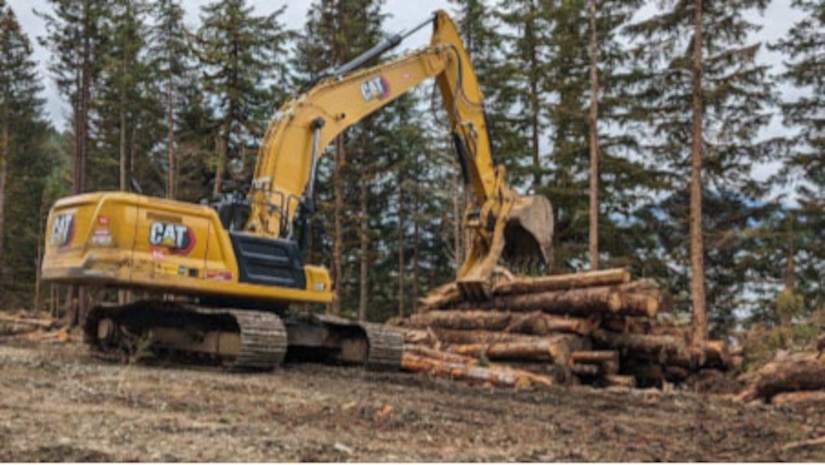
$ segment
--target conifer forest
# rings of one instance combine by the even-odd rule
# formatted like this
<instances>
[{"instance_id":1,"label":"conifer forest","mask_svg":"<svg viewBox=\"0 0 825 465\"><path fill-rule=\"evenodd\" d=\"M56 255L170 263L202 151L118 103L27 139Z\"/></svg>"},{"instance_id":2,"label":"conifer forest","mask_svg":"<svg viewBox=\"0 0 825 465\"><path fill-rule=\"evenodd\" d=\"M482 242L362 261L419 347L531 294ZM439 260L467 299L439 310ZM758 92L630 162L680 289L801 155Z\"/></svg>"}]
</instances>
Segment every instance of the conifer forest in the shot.
<instances>
[{"instance_id":1,"label":"conifer forest","mask_svg":"<svg viewBox=\"0 0 825 465\"><path fill-rule=\"evenodd\" d=\"M638 278L651 278L670 293L678 317L706 315L708 336L722 339L757 324L769 327L817 320L825 311L825 0L773 0L801 18L779 40L766 41L760 36L771 0L449 0L447 9L459 26L481 83L496 162L505 164L511 185L521 193L547 195L556 212L552 274L622 267ZM40 282L38 267L43 248L46 217L56 199L76 193L119 190L197 203L208 202L218 191L246 193L263 134L279 106L325 72L354 58L394 32L386 24L394 13L383 0L312 0L302 23L288 23L284 17L292 2L253 7L248 0L220 0L193 6L179 0L47 0L33 9L47 31L38 37L27 34L19 19L24 2L0 2L0 308L47 310L62 305L64 289ZM454 278L466 249L461 223L468 199L447 129L447 117L430 82L351 128L329 148L319 167L314 225L305 262L329 267L336 289L332 313L379 322L413 313L426 292ZM46 86L57 86L65 119L55 122L46 112ZM427 31L412 37L410 48L427 45ZM769 51L782 61L771 67L758 58ZM43 63L34 56L35 43L49 51Z\"/></svg>"}]
</instances>

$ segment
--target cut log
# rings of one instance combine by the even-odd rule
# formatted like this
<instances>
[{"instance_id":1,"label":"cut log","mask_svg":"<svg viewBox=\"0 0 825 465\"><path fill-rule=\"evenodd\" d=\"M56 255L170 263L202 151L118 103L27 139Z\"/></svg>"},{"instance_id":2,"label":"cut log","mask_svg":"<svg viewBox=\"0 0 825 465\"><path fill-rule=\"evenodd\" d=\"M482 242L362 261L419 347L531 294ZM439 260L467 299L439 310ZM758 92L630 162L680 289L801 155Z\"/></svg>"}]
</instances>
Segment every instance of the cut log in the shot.
<instances>
[{"instance_id":1,"label":"cut log","mask_svg":"<svg viewBox=\"0 0 825 465\"><path fill-rule=\"evenodd\" d=\"M461 301L462 297L459 290L456 282L450 282L431 291L425 296L419 300L419 312L423 313L450 305Z\"/></svg>"},{"instance_id":2,"label":"cut log","mask_svg":"<svg viewBox=\"0 0 825 465\"><path fill-rule=\"evenodd\" d=\"M825 390L821 390L817 391L806 391L786 392L777 394L771 399L771 403L775 405L798 405L825 406Z\"/></svg>"},{"instance_id":3,"label":"cut log","mask_svg":"<svg viewBox=\"0 0 825 465\"><path fill-rule=\"evenodd\" d=\"M476 358L464 356L453 353L438 350L422 345L406 345L404 351L406 352L441 361L455 363L463 363L469 365L473 365L478 364L478 359Z\"/></svg>"},{"instance_id":4,"label":"cut log","mask_svg":"<svg viewBox=\"0 0 825 465\"><path fill-rule=\"evenodd\" d=\"M600 374L610 374L608 375L618 374L620 370L620 354L616 351L576 351L571 354L570 364L587 364L597 366Z\"/></svg>"},{"instance_id":5,"label":"cut log","mask_svg":"<svg viewBox=\"0 0 825 465\"><path fill-rule=\"evenodd\" d=\"M506 386L519 388L537 386L550 386L554 385L553 379L525 371L513 369L505 366L491 365L485 367L467 364L446 362L410 353L404 353L402 357L402 369L413 372L425 372L435 376L489 383L496 386Z\"/></svg>"},{"instance_id":6,"label":"cut log","mask_svg":"<svg viewBox=\"0 0 825 465\"><path fill-rule=\"evenodd\" d=\"M496 296L485 302L467 302L456 305L461 310L476 309L484 310L539 311L554 314L587 316L597 314L616 314L654 317L661 308L660 299L647 295L626 293L619 287L596 287L591 288L518 295L504 295Z\"/></svg>"},{"instance_id":7,"label":"cut log","mask_svg":"<svg viewBox=\"0 0 825 465\"><path fill-rule=\"evenodd\" d=\"M789 358L779 358L767 364L757 371L754 381L736 397L745 402L759 399L770 400L775 395L784 392L825 390L825 363L809 356L799 355L796 360Z\"/></svg>"},{"instance_id":8,"label":"cut log","mask_svg":"<svg viewBox=\"0 0 825 465\"><path fill-rule=\"evenodd\" d=\"M598 376L602 374L600 365L584 364L573 364L571 367L571 372L578 376L593 377Z\"/></svg>"},{"instance_id":9,"label":"cut log","mask_svg":"<svg viewBox=\"0 0 825 465\"><path fill-rule=\"evenodd\" d=\"M516 360L547 361L562 365L568 365L570 355L573 351L585 349L588 344L587 339L572 335L557 335L544 338L533 338L533 340L516 342L498 342L487 344L482 343L461 345L454 345L449 348L451 352L462 355L479 357L483 354L491 360Z\"/></svg>"},{"instance_id":10,"label":"cut log","mask_svg":"<svg viewBox=\"0 0 825 465\"><path fill-rule=\"evenodd\" d=\"M558 275L535 278L519 278L494 284L493 295L504 295L538 293L542 292L575 289L624 284L630 282L631 276L629 272L623 269L611 269L607 270Z\"/></svg>"},{"instance_id":11,"label":"cut log","mask_svg":"<svg viewBox=\"0 0 825 465\"><path fill-rule=\"evenodd\" d=\"M606 387L615 387L634 388L638 385L635 376L623 375L607 375L599 380L599 385Z\"/></svg>"},{"instance_id":12,"label":"cut log","mask_svg":"<svg viewBox=\"0 0 825 465\"><path fill-rule=\"evenodd\" d=\"M587 335L598 326L598 321L594 319L588 319L564 317L535 312L526 315L522 313L472 310L458 311L453 309L445 311L434 311L422 314L414 315L407 320L399 323L400 325L413 328L422 328L431 327L444 329L501 331L537 335L545 335L558 332L575 333L583 335Z\"/></svg>"},{"instance_id":13,"label":"cut log","mask_svg":"<svg viewBox=\"0 0 825 465\"><path fill-rule=\"evenodd\" d=\"M619 362L619 353L616 351L576 351L571 354L571 363L600 364L606 362L612 362L618 364Z\"/></svg>"},{"instance_id":14,"label":"cut log","mask_svg":"<svg viewBox=\"0 0 825 465\"><path fill-rule=\"evenodd\" d=\"M627 351L632 351L634 356L641 356L646 359L652 358L659 363L686 364L690 365L694 356L688 349L687 345L681 339L671 336L660 336L637 334L619 334L597 329L593 334L594 341L598 344L613 349L621 349Z\"/></svg>"},{"instance_id":15,"label":"cut log","mask_svg":"<svg viewBox=\"0 0 825 465\"><path fill-rule=\"evenodd\" d=\"M55 320L45 319L39 319L23 317L19 317L0 315L0 322L15 325L29 326L48 330L53 328L56 324Z\"/></svg>"}]
</instances>

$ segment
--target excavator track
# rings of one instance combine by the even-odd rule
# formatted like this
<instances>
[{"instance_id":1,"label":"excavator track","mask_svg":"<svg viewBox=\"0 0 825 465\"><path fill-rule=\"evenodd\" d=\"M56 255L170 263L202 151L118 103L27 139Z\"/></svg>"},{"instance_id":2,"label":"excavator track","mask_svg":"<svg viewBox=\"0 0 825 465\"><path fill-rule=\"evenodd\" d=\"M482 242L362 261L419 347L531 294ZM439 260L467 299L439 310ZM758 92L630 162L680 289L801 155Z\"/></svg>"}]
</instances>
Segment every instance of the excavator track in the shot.
<instances>
[{"instance_id":1,"label":"excavator track","mask_svg":"<svg viewBox=\"0 0 825 465\"><path fill-rule=\"evenodd\" d=\"M394 329L384 325L369 323L363 323L359 325L364 329L367 336L369 345L369 351L368 358L366 362L366 369L373 371L399 371L401 368L401 364L404 348L404 338L402 333Z\"/></svg>"},{"instance_id":2,"label":"excavator track","mask_svg":"<svg viewBox=\"0 0 825 465\"><path fill-rule=\"evenodd\" d=\"M222 308L208 308L190 304L158 301L144 301L122 306L101 306L93 308L88 314L84 328L84 340L96 350L106 353L117 352L128 354L140 349L140 337L150 337L152 331L158 332L170 328L195 340L203 339L202 333L215 332L234 333L239 336L238 350L231 356L221 353L217 344L213 355L218 357L224 366L234 371L261 371L272 370L283 362L287 348L287 334L283 322L274 313ZM100 326L105 319L111 322ZM202 348L197 352L205 352ZM112 327L107 331L107 325Z\"/></svg>"}]
</instances>

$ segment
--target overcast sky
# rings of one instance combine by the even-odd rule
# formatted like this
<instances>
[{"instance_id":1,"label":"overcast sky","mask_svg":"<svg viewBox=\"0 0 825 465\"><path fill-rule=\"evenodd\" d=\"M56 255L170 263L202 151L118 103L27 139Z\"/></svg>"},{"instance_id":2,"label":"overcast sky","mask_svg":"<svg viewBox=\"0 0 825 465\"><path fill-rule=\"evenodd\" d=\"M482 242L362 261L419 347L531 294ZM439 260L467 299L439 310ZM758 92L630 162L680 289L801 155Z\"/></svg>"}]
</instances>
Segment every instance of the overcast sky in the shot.
<instances>
[{"instance_id":1,"label":"overcast sky","mask_svg":"<svg viewBox=\"0 0 825 465\"><path fill-rule=\"evenodd\" d=\"M34 14L32 10L49 11L47 0L8 0L24 29L31 39L35 48L35 58L38 62L46 86L47 112L58 127L65 123L69 109L58 94L52 78L48 75L47 66L50 56L49 52L39 45L36 38L45 35L44 22ZM417 24L431 12L440 8L449 8L447 0L386 0L385 11L391 15L386 24L388 31L399 31ZM791 0L773 0L765 15L753 16L755 21L764 25L763 30L753 39L772 42L786 34L791 25L802 16L790 8ZM290 29L302 29L310 0L249 0L259 14L267 14L286 4L287 8L283 18ZM201 6L210 2L210 0L182 0L187 13L186 21L188 25L193 26L197 24ZM781 65L781 59L778 55L763 50L759 60L774 65ZM416 47L426 45L428 37L423 33L413 37L406 46ZM777 119L766 132L767 137L784 131Z\"/></svg>"}]
</instances>

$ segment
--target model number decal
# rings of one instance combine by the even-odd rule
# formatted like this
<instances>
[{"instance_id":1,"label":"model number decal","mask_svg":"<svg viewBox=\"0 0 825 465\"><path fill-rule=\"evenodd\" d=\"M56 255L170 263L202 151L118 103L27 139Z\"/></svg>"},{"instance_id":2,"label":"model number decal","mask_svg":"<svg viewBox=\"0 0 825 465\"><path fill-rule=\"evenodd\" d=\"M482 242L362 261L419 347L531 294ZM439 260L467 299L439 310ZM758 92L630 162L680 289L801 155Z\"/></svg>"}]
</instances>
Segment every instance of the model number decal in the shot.
<instances>
[{"instance_id":1,"label":"model number decal","mask_svg":"<svg viewBox=\"0 0 825 465\"><path fill-rule=\"evenodd\" d=\"M171 253L185 255L191 251L195 244L195 237L191 230L188 226L172 223L156 222L151 224L149 238L149 243L153 246L158 246L167 248Z\"/></svg>"},{"instance_id":2,"label":"model number decal","mask_svg":"<svg viewBox=\"0 0 825 465\"><path fill-rule=\"evenodd\" d=\"M62 214L56 217L53 224L50 241L52 246L61 247L68 245L72 241L75 231L75 216L72 212L71 214Z\"/></svg>"},{"instance_id":3,"label":"model number decal","mask_svg":"<svg viewBox=\"0 0 825 465\"><path fill-rule=\"evenodd\" d=\"M390 90L389 82L384 77L380 76L369 80L361 84L361 92L362 96L367 103L375 99L383 99L389 96Z\"/></svg>"}]
</instances>

